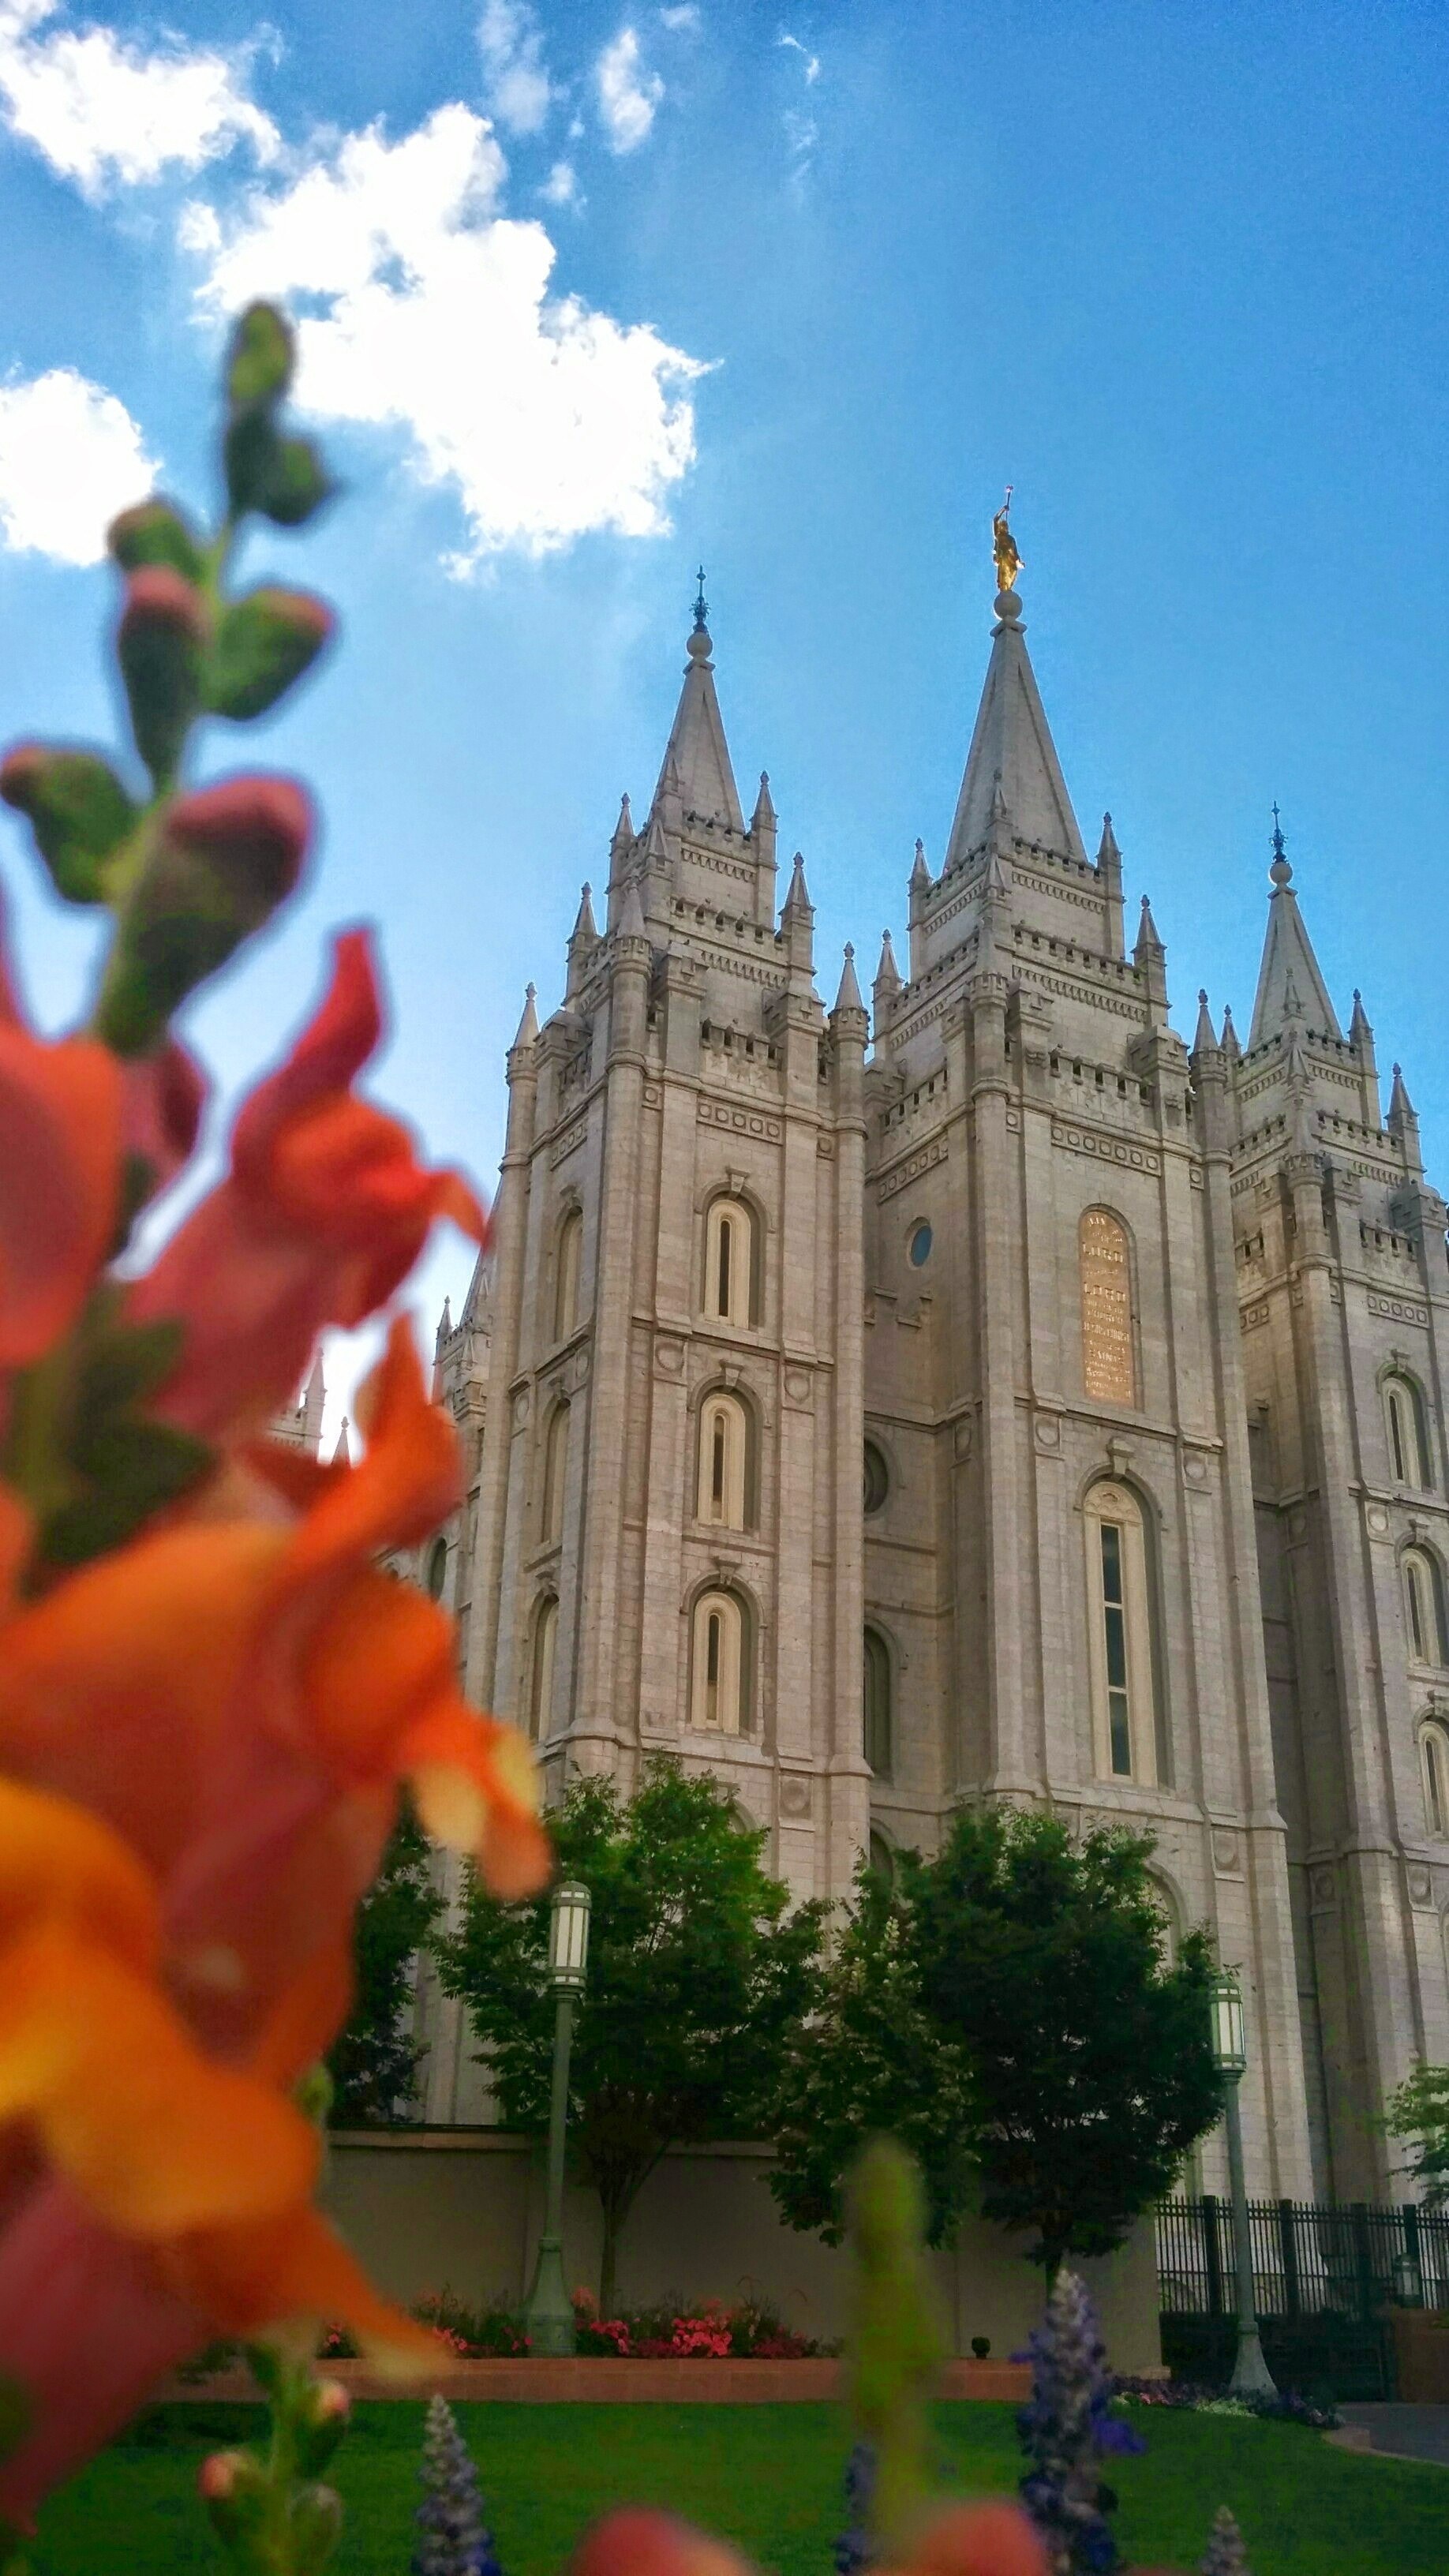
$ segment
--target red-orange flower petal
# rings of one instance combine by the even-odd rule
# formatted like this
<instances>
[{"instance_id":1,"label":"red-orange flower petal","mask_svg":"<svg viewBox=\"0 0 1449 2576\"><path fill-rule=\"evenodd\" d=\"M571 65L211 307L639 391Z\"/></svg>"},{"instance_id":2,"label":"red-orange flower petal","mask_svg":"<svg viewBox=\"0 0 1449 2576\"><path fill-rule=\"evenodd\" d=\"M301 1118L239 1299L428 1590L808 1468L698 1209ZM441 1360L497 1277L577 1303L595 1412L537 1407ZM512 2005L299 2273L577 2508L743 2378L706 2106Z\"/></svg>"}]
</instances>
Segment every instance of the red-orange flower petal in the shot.
<instances>
[{"instance_id":1,"label":"red-orange flower petal","mask_svg":"<svg viewBox=\"0 0 1449 2576\"><path fill-rule=\"evenodd\" d=\"M997 2498L949 2508L930 2523L910 2554L904 2576L1050 2576L1046 2548L1034 2525L1019 2507Z\"/></svg>"},{"instance_id":2,"label":"red-orange flower petal","mask_svg":"<svg viewBox=\"0 0 1449 2576\"><path fill-rule=\"evenodd\" d=\"M311 2189L319 2156L315 2131L281 2095L206 2058L154 1984L66 1925L50 1925L0 1952L0 2124L23 2118L39 2132L51 2167L67 2176L100 2218L131 2237L162 2239L220 2220L271 2215Z\"/></svg>"},{"instance_id":3,"label":"red-orange flower petal","mask_svg":"<svg viewBox=\"0 0 1449 2576\"><path fill-rule=\"evenodd\" d=\"M0 1369L14 1369L36 1359L66 1331L82 1304L112 1239L118 1205L121 1116L121 1069L106 1048L81 1038L43 1044L16 1023L0 1021L0 1249Z\"/></svg>"},{"instance_id":4,"label":"red-orange flower petal","mask_svg":"<svg viewBox=\"0 0 1449 2576\"><path fill-rule=\"evenodd\" d=\"M252 2225L198 2231L169 2251L165 2267L183 2296L211 2318L220 2332L248 2337L272 2325L302 2319L345 2322L376 2366L400 2376L414 2376L438 2365L437 2337L379 2297L335 2231L309 2205L301 2205Z\"/></svg>"},{"instance_id":5,"label":"red-orange flower petal","mask_svg":"<svg viewBox=\"0 0 1449 2576\"><path fill-rule=\"evenodd\" d=\"M624 2508L608 2515L585 2534L570 2562L569 2576L748 2576L747 2563L722 2541L670 2515L650 2508Z\"/></svg>"}]
</instances>

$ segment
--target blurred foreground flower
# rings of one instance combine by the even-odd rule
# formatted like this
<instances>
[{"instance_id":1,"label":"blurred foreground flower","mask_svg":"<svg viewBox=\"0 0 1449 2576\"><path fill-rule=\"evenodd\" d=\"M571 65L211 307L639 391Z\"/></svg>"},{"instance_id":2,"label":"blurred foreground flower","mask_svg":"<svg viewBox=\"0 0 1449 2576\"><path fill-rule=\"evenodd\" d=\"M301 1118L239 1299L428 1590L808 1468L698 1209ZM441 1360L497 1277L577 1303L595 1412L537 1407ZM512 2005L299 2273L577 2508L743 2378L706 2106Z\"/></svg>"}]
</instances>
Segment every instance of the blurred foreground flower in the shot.
<instances>
[{"instance_id":1,"label":"blurred foreground flower","mask_svg":"<svg viewBox=\"0 0 1449 2576\"><path fill-rule=\"evenodd\" d=\"M419 1818L510 1896L538 1887L549 1866L527 1746L462 1701L446 1614L375 1569L379 1550L418 1543L459 1501L457 1439L429 1397L408 1327L399 1320L357 1409L363 1462L326 1467L260 1437L325 1326L355 1326L390 1300L442 1214L482 1241L483 1210L460 1177L421 1165L405 1128L351 1089L382 1028L367 936L339 939L331 988L310 1028L240 1109L228 1172L139 1279L114 1270L138 1213L182 1169L196 1142L205 1082L170 1028L171 1015L293 891L312 835L311 804L295 780L248 774L197 787L184 776L195 724L264 713L313 661L332 629L324 604L271 586L234 598L224 584L236 532L248 514L297 525L328 491L313 450L279 426L292 345L281 317L259 305L242 318L228 362L224 520L211 538L160 499L122 515L109 540L127 587L116 643L143 795L99 752L27 743L0 762L0 797L24 817L60 897L109 912L113 924L88 1033L50 1042L30 1032L0 959L0 2371L26 2427L0 2467L0 2514L23 2519L52 2483L112 2433L167 2368L218 2335L254 2338L338 2318L382 2365L426 2369L437 2339L381 2301L312 2204L320 2140L293 2098L347 2014L354 1908L373 1876L406 1780ZM340 2510L314 2471L339 2434L301 2366L266 2357L284 2467L213 2464L210 2508L228 2547L279 2572L322 2564Z\"/></svg>"}]
</instances>

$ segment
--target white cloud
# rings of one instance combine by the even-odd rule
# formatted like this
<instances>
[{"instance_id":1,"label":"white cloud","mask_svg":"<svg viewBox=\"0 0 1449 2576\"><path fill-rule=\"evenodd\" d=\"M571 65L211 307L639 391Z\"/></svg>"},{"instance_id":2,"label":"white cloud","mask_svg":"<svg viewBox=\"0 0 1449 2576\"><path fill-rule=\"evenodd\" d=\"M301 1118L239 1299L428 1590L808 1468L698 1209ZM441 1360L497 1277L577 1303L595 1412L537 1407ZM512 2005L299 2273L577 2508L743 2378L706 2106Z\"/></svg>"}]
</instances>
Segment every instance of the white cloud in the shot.
<instances>
[{"instance_id":1,"label":"white cloud","mask_svg":"<svg viewBox=\"0 0 1449 2576\"><path fill-rule=\"evenodd\" d=\"M118 398L66 366L25 381L0 384L0 530L11 549L40 553L66 565L91 565L103 559L106 527L117 512L145 497L156 481L157 467L146 452L141 430Z\"/></svg>"},{"instance_id":2,"label":"white cloud","mask_svg":"<svg viewBox=\"0 0 1449 2576\"><path fill-rule=\"evenodd\" d=\"M787 32L782 32L778 40L779 46L797 52L802 58L803 73L807 86L812 85L819 79L821 68L820 58L812 53L797 37Z\"/></svg>"},{"instance_id":3,"label":"white cloud","mask_svg":"<svg viewBox=\"0 0 1449 2576\"><path fill-rule=\"evenodd\" d=\"M573 297L548 297L556 251L544 227L497 211L507 165L485 122L460 104L446 105L394 144L377 128L344 137L283 188L255 188L224 223L209 206L190 209L182 237L205 264L200 300L219 318L261 293L299 301L299 400L317 414L351 422L401 425L422 479L456 489L469 527L468 563L511 545L543 554L594 528L641 536L667 529L666 495L694 459L694 416L687 389L702 368L644 324L622 325Z\"/></svg>"},{"instance_id":4,"label":"white cloud","mask_svg":"<svg viewBox=\"0 0 1449 2576\"><path fill-rule=\"evenodd\" d=\"M527 136L543 129L554 92L542 58L543 36L527 0L488 0L477 31L487 79L487 99L493 115L508 131Z\"/></svg>"},{"instance_id":5,"label":"white cloud","mask_svg":"<svg viewBox=\"0 0 1449 2576\"><path fill-rule=\"evenodd\" d=\"M681 0L681 5L660 7L658 14L661 23L668 32L699 33L701 26L701 12L694 0Z\"/></svg>"},{"instance_id":6,"label":"white cloud","mask_svg":"<svg viewBox=\"0 0 1449 2576\"><path fill-rule=\"evenodd\" d=\"M665 88L661 78L643 68L639 38L633 26L625 26L601 53L596 64L596 81L600 114L611 149L617 154L632 152L648 137Z\"/></svg>"},{"instance_id":7,"label":"white cloud","mask_svg":"<svg viewBox=\"0 0 1449 2576\"><path fill-rule=\"evenodd\" d=\"M57 0L0 0L0 113L13 132L36 146L57 173L94 198L110 183L135 184L153 180L171 167L191 172L245 138L262 159L272 158L278 144L277 128L246 94L252 54L194 47L169 36L149 50L101 26L40 32L57 13Z\"/></svg>"},{"instance_id":8,"label":"white cloud","mask_svg":"<svg viewBox=\"0 0 1449 2576\"><path fill-rule=\"evenodd\" d=\"M538 193L550 204L577 208L581 203L576 172L572 164L566 160L559 160L552 165L547 178Z\"/></svg>"}]
</instances>

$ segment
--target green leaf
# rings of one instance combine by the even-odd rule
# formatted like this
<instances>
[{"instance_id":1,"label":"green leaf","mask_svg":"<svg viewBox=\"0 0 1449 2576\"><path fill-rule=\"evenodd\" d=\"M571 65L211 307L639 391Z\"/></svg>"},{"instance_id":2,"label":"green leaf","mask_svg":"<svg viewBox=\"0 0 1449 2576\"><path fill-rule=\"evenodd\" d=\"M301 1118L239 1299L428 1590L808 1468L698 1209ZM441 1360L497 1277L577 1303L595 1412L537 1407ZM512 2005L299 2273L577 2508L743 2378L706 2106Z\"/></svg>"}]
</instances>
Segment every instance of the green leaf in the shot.
<instances>
[{"instance_id":1,"label":"green leaf","mask_svg":"<svg viewBox=\"0 0 1449 2576\"><path fill-rule=\"evenodd\" d=\"M189 727L200 709L203 648L200 634L176 619L125 614L117 637L117 654L126 690L137 749L159 787L174 777ZM159 572L142 577L160 579Z\"/></svg>"},{"instance_id":2,"label":"green leaf","mask_svg":"<svg viewBox=\"0 0 1449 2576\"><path fill-rule=\"evenodd\" d=\"M257 506L276 523L287 527L299 525L309 519L332 495L336 487L324 468L314 444L302 437L281 438L264 494Z\"/></svg>"},{"instance_id":3,"label":"green leaf","mask_svg":"<svg viewBox=\"0 0 1449 2576\"><path fill-rule=\"evenodd\" d=\"M72 1567L121 1545L137 1531L154 1510L177 1499L211 1466L213 1454L204 1443L168 1424L125 1418L94 1429L86 1439L80 1462L93 1480L92 1490L50 1514L41 1531L41 1552L52 1565Z\"/></svg>"},{"instance_id":4,"label":"green leaf","mask_svg":"<svg viewBox=\"0 0 1449 2576\"><path fill-rule=\"evenodd\" d=\"M223 442L223 460L228 502L233 518L263 507L268 486L281 470L282 440L267 409L255 405L236 414L228 423Z\"/></svg>"},{"instance_id":5,"label":"green leaf","mask_svg":"<svg viewBox=\"0 0 1449 2576\"><path fill-rule=\"evenodd\" d=\"M162 1319L149 1324L129 1325L117 1320L88 1351L81 1372L78 1412L82 1422L104 1420L122 1411L154 1392L174 1370L184 1338L184 1327L179 1319Z\"/></svg>"},{"instance_id":6,"label":"green leaf","mask_svg":"<svg viewBox=\"0 0 1449 2576\"><path fill-rule=\"evenodd\" d=\"M148 565L165 565L179 572L186 580L199 584L205 576L205 561L199 545L177 510L163 499L155 498L124 511L112 522L107 534L108 549L120 568L129 571Z\"/></svg>"},{"instance_id":7,"label":"green leaf","mask_svg":"<svg viewBox=\"0 0 1449 2576\"><path fill-rule=\"evenodd\" d=\"M208 655L204 685L205 704L211 712L234 721L248 720L267 711L308 669L327 640L332 622L322 604L307 594L269 587L255 590L234 603L222 615Z\"/></svg>"},{"instance_id":8,"label":"green leaf","mask_svg":"<svg viewBox=\"0 0 1449 2576\"><path fill-rule=\"evenodd\" d=\"M286 318L271 304L257 301L245 310L237 323L228 357L226 390L232 410L277 403L286 393L291 383L295 358L293 336Z\"/></svg>"},{"instance_id":9,"label":"green leaf","mask_svg":"<svg viewBox=\"0 0 1449 2576\"><path fill-rule=\"evenodd\" d=\"M93 753L36 748L12 755L3 769L4 799L29 816L39 852L59 893L68 901L84 905L104 900L107 861L132 831L140 811L108 763Z\"/></svg>"}]
</instances>

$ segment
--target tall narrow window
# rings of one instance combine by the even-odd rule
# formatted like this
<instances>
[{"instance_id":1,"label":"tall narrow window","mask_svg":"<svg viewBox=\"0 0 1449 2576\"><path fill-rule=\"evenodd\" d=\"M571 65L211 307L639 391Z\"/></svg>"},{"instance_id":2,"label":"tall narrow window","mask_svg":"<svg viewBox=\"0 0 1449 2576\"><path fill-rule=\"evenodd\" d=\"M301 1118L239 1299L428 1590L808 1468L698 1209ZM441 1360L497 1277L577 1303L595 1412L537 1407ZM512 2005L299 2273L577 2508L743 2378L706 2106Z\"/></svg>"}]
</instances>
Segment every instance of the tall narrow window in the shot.
<instances>
[{"instance_id":1,"label":"tall narrow window","mask_svg":"<svg viewBox=\"0 0 1449 2576\"><path fill-rule=\"evenodd\" d=\"M1426 1549L1410 1548L1402 1559L1406 1617L1411 1655L1417 1661L1441 1667L1449 1662L1449 1639L1446 1635L1445 1607L1442 1574L1437 1560Z\"/></svg>"},{"instance_id":2,"label":"tall narrow window","mask_svg":"<svg viewBox=\"0 0 1449 2576\"><path fill-rule=\"evenodd\" d=\"M549 1420L546 1435L541 1542L546 1545L557 1545L562 1539L569 1436L569 1405L561 1401Z\"/></svg>"},{"instance_id":3,"label":"tall narrow window","mask_svg":"<svg viewBox=\"0 0 1449 2576\"><path fill-rule=\"evenodd\" d=\"M1438 1724L1428 1724L1421 1730L1420 1745L1425 1810L1429 1832L1436 1837L1443 1837L1449 1829L1449 1738Z\"/></svg>"},{"instance_id":4,"label":"tall narrow window","mask_svg":"<svg viewBox=\"0 0 1449 2576\"><path fill-rule=\"evenodd\" d=\"M556 1257L554 1330L556 1339L562 1339L572 1331L577 1320L583 1225L582 1211L574 1207L565 1218L558 1236Z\"/></svg>"},{"instance_id":5,"label":"tall narrow window","mask_svg":"<svg viewBox=\"0 0 1449 2576\"><path fill-rule=\"evenodd\" d=\"M1092 1690L1095 1760L1100 1775L1152 1783L1157 1779L1157 1720L1145 1533L1141 1506L1128 1488L1113 1481L1093 1486L1086 1502L1087 1583L1090 1612L1089 1661Z\"/></svg>"},{"instance_id":6,"label":"tall narrow window","mask_svg":"<svg viewBox=\"0 0 1449 2576\"><path fill-rule=\"evenodd\" d=\"M1103 1207L1086 1209L1079 1225L1079 1263L1082 1327L1083 1385L1088 1398L1129 1407L1137 1404L1131 1285L1130 1247L1126 1228L1118 1217Z\"/></svg>"},{"instance_id":7,"label":"tall narrow window","mask_svg":"<svg viewBox=\"0 0 1449 2576\"><path fill-rule=\"evenodd\" d=\"M535 1621L529 1705L529 1731L534 1741L545 1739L550 1729L558 1618L558 1601L549 1595L540 1604Z\"/></svg>"},{"instance_id":8,"label":"tall narrow window","mask_svg":"<svg viewBox=\"0 0 1449 2576\"><path fill-rule=\"evenodd\" d=\"M1395 1482L1426 1490L1431 1483L1426 1418L1421 1389L1406 1375L1394 1374L1384 1380L1384 1398L1391 1470Z\"/></svg>"},{"instance_id":9,"label":"tall narrow window","mask_svg":"<svg viewBox=\"0 0 1449 2576\"><path fill-rule=\"evenodd\" d=\"M721 1195L712 1202L708 1212L706 1229L704 1306L707 1314L716 1319L745 1326L758 1320L755 1225L751 1209L740 1199Z\"/></svg>"},{"instance_id":10,"label":"tall narrow window","mask_svg":"<svg viewBox=\"0 0 1449 2576\"><path fill-rule=\"evenodd\" d=\"M744 1610L736 1594L713 1589L701 1595L695 1605L692 1627L691 1723L695 1728L734 1734L743 1732L747 1724L748 1670Z\"/></svg>"},{"instance_id":11,"label":"tall narrow window","mask_svg":"<svg viewBox=\"0 0 1449 2576\"><path fill-rule=\"evenodd\" d=\"M863 1642L863 1749L868 1766L877 1778L889 1778L892 1767L892 1680L890 1654L885 1639L876 1628L866 1626Z\"/></svg>"},{"instance_id":12,"label":"tall narrow window","mask_svg":"<svg viewBox=\"0 0 1449 2576\"><path fill-rule=\"evenodd\" d=\"M750 1418L742 1401L723 1390L709 1396L702 1405L700 1417L697 1517L718 1526L741 1529L752 1524Z\"/></svg>"}]
</instances>

